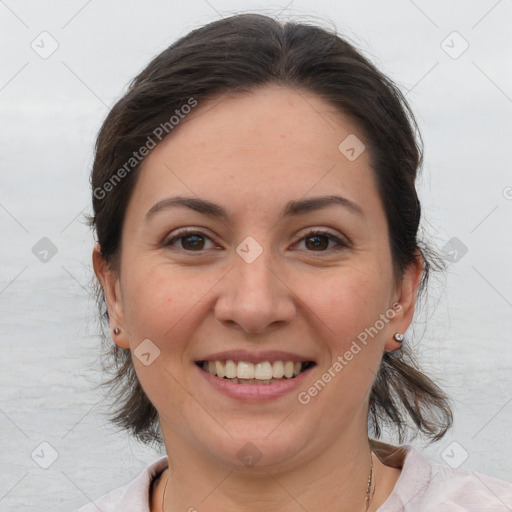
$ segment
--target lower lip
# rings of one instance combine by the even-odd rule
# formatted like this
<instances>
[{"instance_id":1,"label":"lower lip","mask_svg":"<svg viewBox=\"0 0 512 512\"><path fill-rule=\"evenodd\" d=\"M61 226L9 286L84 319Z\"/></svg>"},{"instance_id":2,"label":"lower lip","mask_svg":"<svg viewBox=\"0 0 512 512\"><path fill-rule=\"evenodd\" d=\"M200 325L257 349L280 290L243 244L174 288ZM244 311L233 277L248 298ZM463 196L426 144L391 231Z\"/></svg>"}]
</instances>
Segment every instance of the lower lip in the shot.
<instances>
[{"instance_id":1,"label":"lower lip","mask_svg":"<svg viewBox=\"0 0 512 512\"><path fill-rule=\"evenodd\" d=\"M297 376L290 379L286 379L270 384L238 384L226 379L214 376L195 365L202 378L215 389L228 396L237 400L254 401L262 401L276 399L289 393L297 389L303 383L312 367L307 369Z\"/></svg>"}]
</instances>

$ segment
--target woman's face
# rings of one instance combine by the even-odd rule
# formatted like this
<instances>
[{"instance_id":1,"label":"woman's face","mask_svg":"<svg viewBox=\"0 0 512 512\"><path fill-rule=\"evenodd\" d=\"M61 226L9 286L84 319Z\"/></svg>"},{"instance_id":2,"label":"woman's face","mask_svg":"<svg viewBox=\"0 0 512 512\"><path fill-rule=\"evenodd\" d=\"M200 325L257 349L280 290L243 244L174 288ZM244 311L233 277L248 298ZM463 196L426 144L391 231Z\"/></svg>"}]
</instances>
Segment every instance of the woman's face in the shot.
<instances>
[{"instance_id":1,"label":"woman's face","mask_svg":"<svg viewBox=\"0 0 512 512\"><path fill-rule=\"evenodd\" d=\"M229 95L199 105L144 161L124 221L120 266L116 275L105 269L96 252L95 267L106 291L112 325L122 328L115 342L132 350L135 368L142 386L159 413L166 449L211 458L233 468L248 465L275 469L301 463L353 436L366 437L368 397L384 350L397 348L392 335L405 331L410 322L421 268L407 273L399 288L394 284L386 218L371 171L368 151L361 146L362 136L355 125L330 104L310 93L272 85L244 95ZM209 373L208 367L215 373L237 372L238 382ZM307 368L295 378L280 375Z\"/></svg>"}]
</instances>

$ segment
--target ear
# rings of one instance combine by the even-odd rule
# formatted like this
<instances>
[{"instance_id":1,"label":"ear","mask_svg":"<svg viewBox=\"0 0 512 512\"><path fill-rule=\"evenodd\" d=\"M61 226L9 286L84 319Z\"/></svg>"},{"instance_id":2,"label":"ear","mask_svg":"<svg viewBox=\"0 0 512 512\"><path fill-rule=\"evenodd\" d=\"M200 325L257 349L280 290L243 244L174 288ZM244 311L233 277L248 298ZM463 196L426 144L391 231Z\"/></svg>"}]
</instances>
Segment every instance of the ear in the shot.
<instances>
[{"instance_id":1,"label":"ear","mask_svg":"<svg viewBox=\"0 0 512 512\"><path fill-rule=\"evenodd\" d=\"M107 264L101 252L101 247L99 243L96 243L93 250L92 257L94 272L104 291L106 300L110 324L110 332L113 333L113 329L117 327L121 330L119 334L112 334L113 341L120 347L125 349L129 349L129 340L127 335L122 298L121 289L118 275Z\"/></svg>"},{"instance_id":2,"label":"ear","mask_svg":"<svg viewBox=\"0 0 512 512\"><path fill-rule=\"evenodd\" d=\"M405 271L402 279L395 292L393 304L397 303L400 305L393 309L397 312L391 323L394 330L393 335L387 338L385 344L385 350L392 351L400 347L400 343L394 339L394 334L399 333L403 334L411 324L414 314L418 292L423 272L425 262L419 250L415 261L409 265Z\"/></svg>"}]
</instances>

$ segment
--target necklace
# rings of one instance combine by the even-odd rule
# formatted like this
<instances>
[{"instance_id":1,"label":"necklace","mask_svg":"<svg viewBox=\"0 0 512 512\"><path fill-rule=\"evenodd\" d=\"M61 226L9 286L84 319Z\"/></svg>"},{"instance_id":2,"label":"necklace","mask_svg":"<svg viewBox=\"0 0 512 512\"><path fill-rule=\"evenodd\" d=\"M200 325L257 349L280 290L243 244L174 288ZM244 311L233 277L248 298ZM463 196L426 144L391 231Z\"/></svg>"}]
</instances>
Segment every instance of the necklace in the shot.
<instances>
[{"instance_id":1,"label":"necklace","mask_svg":"<svg viewBox=\"0 0 512 512\"><path fill-rule=\"evenodd\" d=\"M373 477L373 463L372 450L370 453L370 470L368 478L366 494L365 501L365 512L369 511L368 510L374 495L376 487L376 483L374 486L372 491ZM162 504L162 512L164 512L164 509L166 492L170 476L170 472L168 468L168 475L164 489L163 493Z\"/></svg>"},{"instance_id":2,"label":"necklace","mask_svg":"<svg viewBox=\"0 0 512 512\"><path fill-rule=\"evenodd\" d=\"M367 484L367 489L365 501L365 512L369 511L368 510L374 495L376 487L376 483L373 487L373 491L372 489L373 477L373 462L372 451L370 451L370 471Z\"/></svg>"}]
</instances>

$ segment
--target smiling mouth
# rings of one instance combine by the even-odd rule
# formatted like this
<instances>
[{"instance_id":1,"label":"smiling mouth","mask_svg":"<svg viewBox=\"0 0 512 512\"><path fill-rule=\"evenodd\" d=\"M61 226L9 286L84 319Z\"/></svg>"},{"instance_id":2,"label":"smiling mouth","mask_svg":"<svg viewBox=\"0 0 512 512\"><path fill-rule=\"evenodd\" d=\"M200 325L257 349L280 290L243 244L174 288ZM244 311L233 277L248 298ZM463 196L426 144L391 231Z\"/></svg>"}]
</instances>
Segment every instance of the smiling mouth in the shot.
<instances>
[{"instance_id":1,"label":"smiling mouth","mask_svg":"<svg viewBox=\"0 0 512 512\"><path fill-rule=\"evenodd\" d=\"M229 360L223 361L217 360L215 361L197 361L196 365L204 371L210 373L212 376L223 379L239 384L271 384L292 379L316 365L313 361L298 362L290 361L263 361L255 364L250 362Z\"/></svg>"}]
</instances>

